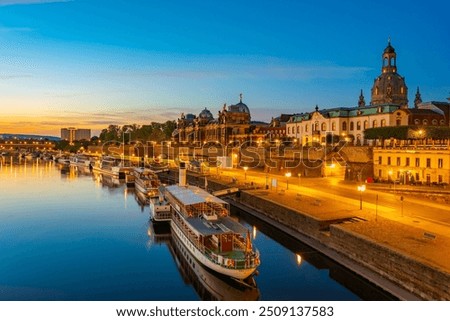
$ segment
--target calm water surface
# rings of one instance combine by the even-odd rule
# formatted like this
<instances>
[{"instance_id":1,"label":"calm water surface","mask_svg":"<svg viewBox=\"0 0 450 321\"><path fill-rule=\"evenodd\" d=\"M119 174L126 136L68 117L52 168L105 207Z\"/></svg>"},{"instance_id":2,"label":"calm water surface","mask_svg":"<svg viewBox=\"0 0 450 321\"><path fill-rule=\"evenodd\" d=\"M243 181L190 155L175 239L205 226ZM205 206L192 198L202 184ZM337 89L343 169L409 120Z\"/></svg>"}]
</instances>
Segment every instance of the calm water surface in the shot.
<instances>
[{"instance_id":1,"label":"calm water surface","mask_svg":"<svg viewBox=\"0 0 450 321\"><path fill-rule=\"evenodd\" d=\"M203 270L197 265L193 268L183 248L169 235L155 236L149 218L149 207L141 204L133 189L128 189L117 181L92 175L74 167L64 167L48 162L34 160L0 167L0 300L209 300L213 299L266 300L389 300L389 296L317 252L264 224L245 213L233 212L253 233L253 243L260 250L262 263L255 278L257 289L243 288L225 281Z\"/></svg>"}]
</instances>

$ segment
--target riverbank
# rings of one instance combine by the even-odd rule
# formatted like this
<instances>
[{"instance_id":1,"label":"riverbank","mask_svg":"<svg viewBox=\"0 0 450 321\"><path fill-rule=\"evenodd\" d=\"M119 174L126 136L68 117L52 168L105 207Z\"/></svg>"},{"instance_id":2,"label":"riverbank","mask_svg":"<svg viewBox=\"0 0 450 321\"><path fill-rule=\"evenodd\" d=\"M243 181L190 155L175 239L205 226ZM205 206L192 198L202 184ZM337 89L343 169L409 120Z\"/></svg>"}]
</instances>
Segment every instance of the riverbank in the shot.
<instances>
[{"instance_id":1,"label":"riverbank","mask_svg":"<svg viewBox=\"0 0 450 321\"><path fill-rule=\"evenodd\" d=\"M329 197L301 194L291 190L282 190L258 189L251 185L246 185L246 189L236 196L230 198L230 202L289 234L316 249L402 300L450 300L450 259L446 253L450 253L450 239L448 235L448 227L428 222L418 226L408 217L398 217L394 219L380 215L374 216L366 212L349 208L343 199L330 195ZM208 178L208 188L214 190L225 188L235 184L224 177ZM198 178L192 177L192 180L198 183Z\"/></svg>"}]
</instances>

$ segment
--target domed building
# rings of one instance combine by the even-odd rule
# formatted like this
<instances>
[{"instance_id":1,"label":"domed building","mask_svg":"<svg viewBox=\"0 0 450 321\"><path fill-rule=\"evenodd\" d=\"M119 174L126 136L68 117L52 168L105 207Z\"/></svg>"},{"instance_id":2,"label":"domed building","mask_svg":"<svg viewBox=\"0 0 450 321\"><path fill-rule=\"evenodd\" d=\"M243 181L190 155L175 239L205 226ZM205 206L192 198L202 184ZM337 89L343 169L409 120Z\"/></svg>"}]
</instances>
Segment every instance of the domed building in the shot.
<instances>
[{"instance_id":1,"label":"domed building","mask_svg":"<svg viewBox=\"0 0 450 321\"><path fill-rule=\"evenodd\" d=\"M241 93L239 103L227 106L225 103L222 109L218 114L218 118L215 120L212 114L206 107L201 111L197 117L189 114L185 116L183 113L177 122L177 128L174 137L181 143L192 143L197 144L207 142L218 142L226 146L232 142L238 144L248 140L252 140L250 127L251 123L251 117L249 108L242 100L242 95Z\"/></svg>"},{"instance_id":2,"label":"domed building","mask_svg":"<svg viewBox=\"0 0 450 321\"><path fill-rule=\"evenodd\" d=\"M384 50L382 56L382 73L374 81L371 94L372 94L371 105L384 105L382 104L398 105L402 108L408 108L408 101L407 94L408 90L403 77L397 73L396 58L396 53L389 40L387 47Z\"/></svg>"}]
</instances>

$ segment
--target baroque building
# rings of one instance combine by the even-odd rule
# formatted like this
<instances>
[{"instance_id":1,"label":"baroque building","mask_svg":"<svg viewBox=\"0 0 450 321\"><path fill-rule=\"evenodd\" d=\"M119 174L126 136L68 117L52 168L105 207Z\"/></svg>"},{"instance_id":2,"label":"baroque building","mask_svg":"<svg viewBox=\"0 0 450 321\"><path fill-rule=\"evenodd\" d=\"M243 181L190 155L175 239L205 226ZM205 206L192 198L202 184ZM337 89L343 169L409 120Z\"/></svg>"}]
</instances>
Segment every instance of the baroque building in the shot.
<instances>
[{"instance_id":1,"label":"baroque building","mask_svg":"<svg viewBox=\"0 0 450 321\"><path fill-rule=\"evenodd\" d=\"M221 144L225 146L231 145L240 145L254 141L261 137L255 130L255 126L251 121L251 116L249 108L242 100L242 94L240 94L240 100L237 104L229 105L224 104L222 108L218 113L217 119L215 119L210 111L206 108L197 116L190 114L185 115L183 112L177 122L177 128L172 137L179 143L191 145L201 145L209 142L213 142Z\"/></svg>"},{"instance_id":2,"label":"baroque building","mask_svg":"<svg viewBox=\"0 0 450 321\"><path fill-rule=\"evenodd\" d=\"M356 107L338 107L326 109L320 109L317 105L314 111L293 115L286 126L287 136L297 140L301 145L316 144L323 144L331 142L345 141L355 145L364 145L368 143L364 138L364 130L369 128L393 126L403 126L416 124L429 125L445 125L446 123L443 111L438 108L432 108L428 105L423 104L418 89L414 100L415 108L409 109L407 96L408 90L405 80L398 72L397 63L397 55L390 41L382 54L381 74L375 79L372 87L370 104L366 105L362 89Z\"/></svg>"}]
</instances>

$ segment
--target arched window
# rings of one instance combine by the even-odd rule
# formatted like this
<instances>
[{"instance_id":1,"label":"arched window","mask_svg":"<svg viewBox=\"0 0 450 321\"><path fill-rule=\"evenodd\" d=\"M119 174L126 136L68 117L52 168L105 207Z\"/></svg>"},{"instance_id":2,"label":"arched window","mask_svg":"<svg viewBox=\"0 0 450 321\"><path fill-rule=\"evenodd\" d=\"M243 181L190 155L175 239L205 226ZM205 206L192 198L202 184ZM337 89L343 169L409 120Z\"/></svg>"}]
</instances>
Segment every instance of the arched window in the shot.
<instances>
[{"instance_id":1,"label":"arched window","mask_svg":"<svg viewBox=\"0 0 450 321\"><path fill-rule=\"evenodd\" d=\"M423 121L423 125L428 125L428 120L427 119L423 119L422 123Z\"/></svg>"},{"instance_id":2,"label":"arched window","mask_svg":"<svg viewBox=\"0 0 450 321\"><path fill-rule=\"evenodd\" d=\"M308 132L309 126L307 125L305 125L305 132Z\"/></svg>"},{"instance_id":3,"label":"arched window","mask_svg":"<svg viewBox=\"0 0 450 321\"><path fill-rule=\"evenodd\" d=\"M334 122L332 122L332 131L335 131L336 129L336 123Z\"/></svg>"},{"instance_id":4,"label":"arched window","mask_svg":"<svg viewBox=\"0 0 450 321\"><path fill-rule=\"evenodd\" d=\"M386 125L386 121L387 120L383 119L381 121L381 127L385 127Z\"/></svg>"},{"instance_id":5,"label":"arched window","mask_svg":"<svg viewBox=\"0 0 450 321\"><path fill-rule=\"evenodd\" d=\"M405 87L401 86L400 91L401 94L404 94L404 88Z\"/></svg>"},{"instance_id":6,"label":"arched window","mask_svg":"<svg viewBox=\"0 0 450 321\"><path fill-rule=\"evenodd\" d=\"M322 131L326 131L326 123L322 123L321 125L321 129Z\"/></svg>"},{"instance_id":7,"label":"arched window","mask_svg":"<svg viewBox=\"0 0 450 321\"><path fill-rule=\"evenodd\" d=\"M375 95L379 95L379 89L377 85L375 88Z\"/></svg>"},{"instance_id":8,"label":"arched window","mask_svg":"<svg viewBox=\"0 0 450 321\"><path fill-rule=\"evenodd\" d=\"M388 58L384 58L383 61L383 66L385 66L385 68L388 64Z\"/></svg>"},{"instance_id":9,"label":"arched window","mask_svg":"<svg viewBox=\"0 0 450 321\"><path fill-rule=\"evenodd\" d=\"M290 127L287 127L288 134L290 134Z\"/></svg>"},{"instance_id":10,"label":"arched window","mask_svg":"<svg viewBox=\"0 0 450 321\"><path fill-rule=\"evenodd\" d=\"M354 121L350 122L350 131L353 131L354 129L354 122L352 122Z\"/></svg>"},{"instance_id":11,"label":"arched window","mask_svg":"<svg viewBox=\"0 0 450 321\"><path fill-rule=\"evenodd\" d=\"M433 119L432 121L432 125L436 126L438 123L437 119Z\"/></svg>"},{"instance_id":12,"label":"arched window","mask_svg":"<svg viewBox=\"0 0 450 321\"><path fill-rule=\"evenodd\" d=\"M342 124L342 130L345 131L347 130L347 123L344 121Z\"/></svg>"},{"instance_id":13,"label":"arched window","mask_svg":"<svg viewBox=\"0 0 450 321\"><path fill-rule=\"evenodd\" d=\"M420 120L419 119L415 119L414 122L415 125L419 125L420 124Z\"/></svg>"},{"instance_id":14,"label":"arched window","mask_svg":"<svg viewBox=\"0 0 450 321\"><path fill-rule=\"evenodd\" d=\"M440 125L445 125L445 122L442 118L440 121Z\"/></svg>"},{"instance_id":15,"label":"arched window","mask_svg":"<svg viewBox=\"0 0 450 321\"><path fill-rule=\"evenodd\" d=\"M377 120L373 120L372 128L376 128L377 126Z\"/></svg>"},{"instance_id":16,"label":"arched window","mask_svg":"<svg viewBox=\"0 0 450 321\"><path fill-rule=\"evenodd\" d=\"M357 123L357 130L361 130L361 123L359 120Z\"/></svg>"},{"instance_id":17,"label":"arched window","mask_svg":"<svg viewBox=\"0 0 450 321\"><path fill-rule=\"evenodd\" d=\"M364 129L367 129L369 125L367 120L365 121L364 122Z\"/></svg>"}]
</instances>

